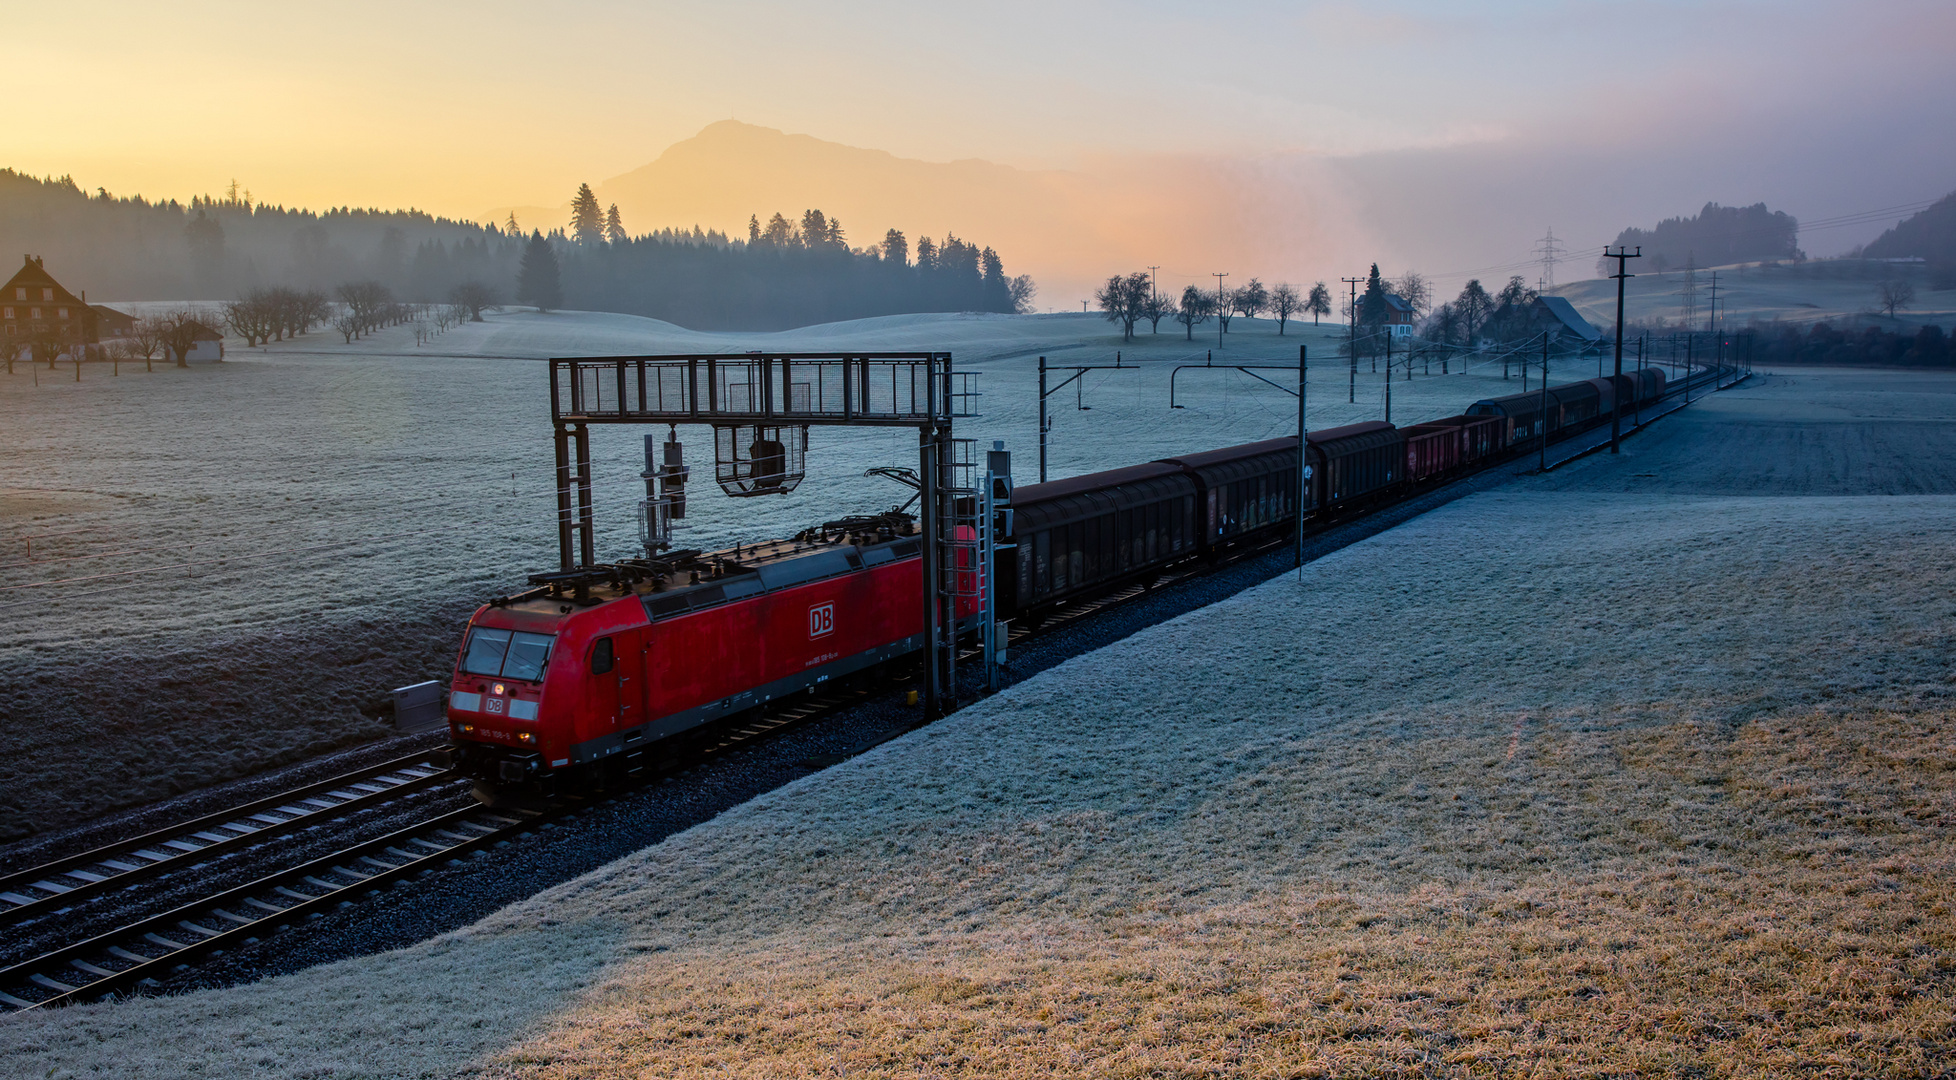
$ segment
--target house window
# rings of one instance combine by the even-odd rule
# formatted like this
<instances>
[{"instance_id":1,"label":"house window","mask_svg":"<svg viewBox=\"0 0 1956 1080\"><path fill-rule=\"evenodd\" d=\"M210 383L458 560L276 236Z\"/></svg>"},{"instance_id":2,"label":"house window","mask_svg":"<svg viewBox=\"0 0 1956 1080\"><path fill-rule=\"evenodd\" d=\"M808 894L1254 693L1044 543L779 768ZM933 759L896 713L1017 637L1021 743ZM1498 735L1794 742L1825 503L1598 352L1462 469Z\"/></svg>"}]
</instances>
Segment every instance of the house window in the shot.
<instances>
[{"instance_id":1,"label":"house window","mask_svg":"<svg viewBox=\"0 0 1956 1080\"><path fill-rule=\"evenodd\" d=\"M52 288L42 288L42 297L43 301L52 301L54 298L54 292Z\"/></svg>"},{"instance_id":2,"label":"house window","mask_svg":"<svg viewBox=\"0 0 1956 1080\"><path fill-rule=\"evenodd\" d=\"M0 310L0 317L11 319L15 318L15 313L13 307L6 307Z\"/></svg>"},{"instance_id":3,"label":"house window","mask_svg":"<svg viewBox=\"0 0 1956 1080\"><path fill-rule=\"evenodd\" d=\"M42 310L38 307L30 308L30 318L34 319L38 319L42 317Z\"/></svg>"},{"instance_id":4,"label":"house window","mask_svg":"<svg viewBox=\"0 0 1956 1080\"><path fill-rule=\"evenodd\" d=\"M64 320L69 318L69 309L64 307L57 309L57 317Z\"/></svg>"},{"instance_id":5,"label":"house window","mask_svg":"<svg viewBox=\"0 0 1956 1080\"><path fill-rule=\"evenodd\" d=\"M27 300L27 290L23 287L17 287L15 291L16 293L16 300Z\"/></svg>"}]
</instances>

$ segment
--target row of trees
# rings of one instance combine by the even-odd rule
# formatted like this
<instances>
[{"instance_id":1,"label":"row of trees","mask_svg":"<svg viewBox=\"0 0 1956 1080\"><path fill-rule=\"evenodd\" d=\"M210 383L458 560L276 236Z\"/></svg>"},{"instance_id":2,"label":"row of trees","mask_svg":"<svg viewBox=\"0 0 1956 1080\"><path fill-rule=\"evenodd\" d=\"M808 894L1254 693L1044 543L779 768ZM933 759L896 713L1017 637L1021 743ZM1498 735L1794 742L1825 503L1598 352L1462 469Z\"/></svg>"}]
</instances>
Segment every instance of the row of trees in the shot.
<instances>
[{"instance_id":1,"label":"row of trees","mask_svg":"<svg viewBox=\"0 0 1956 1080\"><path fill-rule=\"evenodd\" d=\"M1289 320L1309 312L1314 322L1332 310L1329 289L1319 281L1306 294L1286 282L1271 290L1256 278L1233 290L1221 285L1214 293L1187 285L1178 300L1159 292L1148 272L1111 276L1095 293L1095 302L1104 317L1122 328L1124 340L1133 340L1138 323L1148 321L1153 333L1159 333L1159 322L1166 317L1184 325L1186 336L1192 340L1194 327L1216 317L1225 333L1232 316L1255 318L1267 312L1277 321L1281 336Z\"/></svg>"},{"instance_id":2,"label":"row of trees","mask_svg":"<svg viewBox=\"0 0 1956 1080\"><path fill-rule=\"evenodd\" d=\"M267 289L255 289L224 305L223 320L232 333L245 339L248 346L308 333L314 325L326 322L330 314L331 304L327 296L318 290L299 290L280 287Z\"/></svg>"},{"instance_id":3,"label":"row of trees","mask_svg":"<svg viewBox=\"0 0 1956 1080\"><path fill-rule=\"evenodd\" d=\"M1421 273L1410 271L1396 279L1385 278L1374 263L1361 294L1336 306L1354 329L1355 346L1364 355L1382 350L1393 308L1388 296L1397 296L1415 321L1424 320L1420 336L1433 345L1473 347L1485 340L1506 341L1532 331L1527 309L1537 296L1520 276L1513 276L1496 294L1490 294L1478 279L1470 280L1456 298L1432 308L1432 287ZM1105 319L1121 327L1124 340L1133 340L1138 324L1147 323L1156 334L1164 317L1184 326L1185 336L1192 340L1194 328L1216 318L1226 334L1231 317L1256 318L1267 314L1277 322L1280 336L1291 319L1311 314L1314 325L1333 310L1333 297L1322 280L1305 292L1287 283L1270 288L1255 277L1241 287L1206 290L1190 284L1177 299L1161 294L1146 271L1111 276L1095 293L1095 303Z\"/></svg>"}]
</instances>

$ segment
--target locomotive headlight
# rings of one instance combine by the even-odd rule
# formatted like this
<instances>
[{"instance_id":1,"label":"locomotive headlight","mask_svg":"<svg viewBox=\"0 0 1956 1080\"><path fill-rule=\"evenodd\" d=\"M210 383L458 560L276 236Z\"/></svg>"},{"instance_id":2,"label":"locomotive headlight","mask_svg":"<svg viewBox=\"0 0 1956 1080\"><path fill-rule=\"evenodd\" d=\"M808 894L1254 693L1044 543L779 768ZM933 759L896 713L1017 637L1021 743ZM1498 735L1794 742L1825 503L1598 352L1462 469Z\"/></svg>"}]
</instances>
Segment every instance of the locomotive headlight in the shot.
<instances>
[{"instance_id":1,"label":"locomotive headlight","mask_svg":"<svg viewBox=\"0 0 1956 1080\"><path fill-rule=\"evenodd\" d=\"M464 723L459 725L459 731L464 734L472 734L475 730L475 725L471 723Z\"/></svg>"},{"instance_id":2,"label":"locomotive headlight","mask_svg":"<svg viewBox=\"0 0 1956 1080\"><path fill-rule=\"evenodd\" d=\"M500 682L493 685L493 692L495 695L502 696L506 694L506 685Z\"/></svg>"},{"instance_id":3,"label":"locomotive headlight","mask_svg":"<svg viewBox=\"0 0 1956 1080\"><path fill-rule=\"evenodd\" d=\"M525 731L517 733L517 739L520 743L529 744L534 744L536 741L536 733Z\"/></svg>"}]
</instances>

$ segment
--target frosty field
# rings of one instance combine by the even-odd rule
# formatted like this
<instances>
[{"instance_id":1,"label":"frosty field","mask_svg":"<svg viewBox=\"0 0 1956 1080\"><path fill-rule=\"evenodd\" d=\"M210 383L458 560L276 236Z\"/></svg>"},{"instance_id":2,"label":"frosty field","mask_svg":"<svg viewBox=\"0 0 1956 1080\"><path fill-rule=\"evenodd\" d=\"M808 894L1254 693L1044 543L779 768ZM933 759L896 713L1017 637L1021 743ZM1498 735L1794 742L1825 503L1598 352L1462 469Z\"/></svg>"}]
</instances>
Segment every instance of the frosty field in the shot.
<instances>
[{"instance_id":1,"label":"frosty field","mask_svg":"<svg viewBox=\"0 0 1956 1080\"><path fill-rule=\"evenodd\" d=\"M1022 482L1036 477L1036 356L1058 365L1144 359L1146 371L1098 372L1053 397L1052 477L1294 432L1294 399L1237 373L1186 373L1178 382L1178 410L1167 408L1169 360L1202 360L1215 335L1147 334L1128 345L1098 316L911 316L814 327L782 334L703 334L628 315L510 313L452 330L419 349L406 326L346 346L328 332L259 349L231 348L227 363L186 369L101 364L0 376L0 611L1 717L15 737L0 771L0 839L17 837L387 733L373 706L393 687L447 673L468 611L555 564L555 531L545 369L536 359L556 355L797 349L951 350L961 367L981 372L984 417L961 426L961 434L1007 442ZM710 548L782 535L848 513L886 509L908 494L862 472L871 465L915 465L914 434L836 429L813 432L809 478L792 497L731 501L712 490L708 431L682 430L697 479L685 545ZM1382 416L1384 376L1362 368L1356 404L1349 404L1349 371L1335 361L1336 329L1236 320L1220 358L1294 364L1299 343L1312 348L1311 426ZM642 432L611 428L595 433L601 558L632 555ZM1394 385L1395 419L1455 414L1477 398L1521 388L1488 363L1466 374L1418 376Z\"/></svg>"},{"instance_id":2,"label":"frosty field","mask_svg":"<svg viewBox=\"0 0 1956 1080\"><path fill-rule=\"evenodd\" d=\"M1696 404L1607 454L1454 503L1236 597L1069 662L928 727L440 940L251 987L0 1020L0 1042L26 1075L810 1076L1930 1075L1956 1064L1956 794L1950 469L1940 433L1956 418L1956 379L1915 374L1822 372L1774 378ZM1790 446L1812 465L1791 468L1773 456Z\"/></svg>"}]
</instances>

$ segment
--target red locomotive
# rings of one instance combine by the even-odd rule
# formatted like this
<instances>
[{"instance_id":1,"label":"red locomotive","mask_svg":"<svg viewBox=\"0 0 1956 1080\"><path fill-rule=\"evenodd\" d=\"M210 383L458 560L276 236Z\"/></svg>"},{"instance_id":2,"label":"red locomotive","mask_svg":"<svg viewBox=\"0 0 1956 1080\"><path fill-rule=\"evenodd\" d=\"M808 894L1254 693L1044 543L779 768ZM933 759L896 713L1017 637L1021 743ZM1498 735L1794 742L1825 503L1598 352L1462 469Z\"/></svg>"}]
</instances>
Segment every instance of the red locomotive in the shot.
<instances>
[{"instance_id":1,"label":"red locomotive","mask_svg":"<svg viewBox=\"0 0 1956 1080\"><path fill-rule=\"evenodd\" d=\"M531 578L537 588L485 604L472 618L450 691L449 712L460 769L494 786L515 785L571 774L636 773L646 765L645 749L656 742L667 748L699 728L921 648L921 546L905 516L884 515L782 541L711 554L692 552ZM958 615L969 618L978 608L968 601Z\"/></svg>"}]
</instances>

